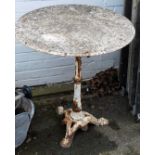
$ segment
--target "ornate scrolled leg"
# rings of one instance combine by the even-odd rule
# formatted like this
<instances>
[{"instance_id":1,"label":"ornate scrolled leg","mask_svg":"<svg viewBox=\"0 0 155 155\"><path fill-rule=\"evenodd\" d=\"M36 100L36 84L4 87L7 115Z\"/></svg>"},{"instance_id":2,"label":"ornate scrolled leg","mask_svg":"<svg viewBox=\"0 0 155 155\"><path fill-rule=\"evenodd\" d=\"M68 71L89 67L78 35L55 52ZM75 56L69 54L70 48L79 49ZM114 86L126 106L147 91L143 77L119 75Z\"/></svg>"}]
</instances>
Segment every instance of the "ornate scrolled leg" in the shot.
<instances>
[{"instance_id":1,"label":"ornate scrolled leg","mask_svg":"<svg viewBox=\"0 0 155 155\"><path fill-rule=\"evenodd\" d=\"M66 132L65 136L60 143L60 145L64 148L69 148L71 146L75 133L78 129L80 129L84 131L86 131L88 128L88 124L93 124L99 126L108 125L109 123L109 121L107 119L103 118L104 117L98 119L91 114L87 112L83 111L77 112L75 112L71 109L67 109L69 110L66 110L64 114L65 114L65 118L64 118L63 122L66 126Z\"/></svg>"}]
</instances>

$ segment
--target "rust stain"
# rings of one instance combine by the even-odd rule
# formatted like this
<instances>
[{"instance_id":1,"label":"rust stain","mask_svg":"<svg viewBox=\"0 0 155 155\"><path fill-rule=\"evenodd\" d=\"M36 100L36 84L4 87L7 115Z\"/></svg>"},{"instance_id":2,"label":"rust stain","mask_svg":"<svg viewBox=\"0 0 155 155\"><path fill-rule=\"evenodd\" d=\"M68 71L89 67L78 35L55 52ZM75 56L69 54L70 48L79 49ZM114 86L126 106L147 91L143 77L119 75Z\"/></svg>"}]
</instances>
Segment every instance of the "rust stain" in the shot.
<instances>
[{"instance_id":1,"label":"rust stain","mask_svg":"<svg viewBox=\"0 0 155 155\"><path fill-rule=\"evenodd\" d=\"M86 51L82 54L90 54L92 52Z\"/></svg>"},{"instance_id":2,"label":"rust stain","mask_svg":"<svg viewBox=\"0 0 155 155\"><path fill-rule=\"evenodd\" d=\"M78 108L78 105L77 101L73 100L73 104L71 105L73 105L72 109L74 110L72 111L79 112L82 110Z\"/></svg>"},{"instance_id":3,"label":"rust stain","mask_svg":"<svg viewBox=\"0 0 155 155\"><path fill-rule=\"evenodd\" d=\"M67 125L66 124L68 123L68 119L66 118L63 119L63 124Z\"/></svg>"},{"instance_id":4,"label":"rust stain","mask_svg":"<svg viewBox=\"0 0 155 155\"><path fill-rule=\"evenodd\" d=\"M75 68L75 77L74 82L76 83L80 83L81 81L81 66L82 64L81 57L76 57L75 60L77 66L75 66L79 69L77 71Z\"/></svg>"},{"instance_id":5,"label":"rust stain","mask_svg":"<svg viewBox=\"0 0 155 155\"><path fill-rule=\"evenodd\" d=\"M72 124L72 120L70 116L72 111L73 110L69 109L65 112L65 117L62 122L64 122L62 123L67 125L68 124Z\"/></svg>"},{"instance_id":6,"label":"rust stain","mask_svg":"<svg viewBox=\"0 0 155 155\"><path fill-rule=\"evenodd\" d=\"M67 109L66 115L70 115L72 111L70 108L68 111Z\"/></svg>"},{"instance_id":7,"label":"rust stain","mask_svg":"<svg viewBox=\"0 0 155 155\"><path fill-rule=\"evenodd\" d=\"M82 80L83 79L74 79L74 83L76 84L80 84Z\"/></svg>"}]
</instances>

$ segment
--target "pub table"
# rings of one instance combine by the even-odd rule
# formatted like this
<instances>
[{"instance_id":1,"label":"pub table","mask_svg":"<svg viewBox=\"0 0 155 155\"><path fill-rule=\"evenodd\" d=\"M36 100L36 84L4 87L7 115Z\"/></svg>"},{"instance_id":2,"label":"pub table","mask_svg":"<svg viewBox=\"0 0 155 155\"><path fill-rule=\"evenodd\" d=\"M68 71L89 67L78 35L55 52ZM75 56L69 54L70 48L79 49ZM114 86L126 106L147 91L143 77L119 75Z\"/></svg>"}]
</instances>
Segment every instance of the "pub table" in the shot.
<instances>
[{"instance_id":1,"label":"pub table","mask_svg":"<svg viewBox=\"0 0 155 155\"><path fill-rule=\"evenodd\" d=\"M74 89L74 93L72 105L72 108L66 109L62 107L58 107L58 114L63 114L64 116L63 122L66 126L66 132L65 136L60 143L61 147L67 148L71 146L72 142L75 132L79 129L86 131L88 128L88 124L93 124L99 126L109 125L109 120L103 117L97 118L91 114L87 112L82 110L81 95L81 67L82 63L81 61L81 57L99 55L108 53L113 52L120 49L130 43L133 39L135 35L135 30L131 22L125 17L121 15L115 13L110 10L101 8L96 6L82 5L55 5L41 8L34 10L22 16L16 23L16 39L18 40L26 46L41 52L47 52L45 53L61 56L75 56L75 68Z\"/></svg>"}]
</instances>

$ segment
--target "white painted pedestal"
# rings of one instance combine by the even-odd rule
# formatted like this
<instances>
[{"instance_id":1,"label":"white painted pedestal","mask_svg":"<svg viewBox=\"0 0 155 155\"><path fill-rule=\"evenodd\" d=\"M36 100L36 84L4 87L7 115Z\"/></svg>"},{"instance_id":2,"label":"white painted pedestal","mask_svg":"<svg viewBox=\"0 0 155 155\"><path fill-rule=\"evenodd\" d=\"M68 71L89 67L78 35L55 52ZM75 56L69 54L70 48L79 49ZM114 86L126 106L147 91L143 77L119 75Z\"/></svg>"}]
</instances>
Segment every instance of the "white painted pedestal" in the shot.
<instances>
[{"instance_id":1,"label":"white painted pedestal","mask_svg":"<svg viewBox=\"0 0 155 155\"><path fill-rule=\"evenodd\" d=\"M58 114L64 114L64 117L63 122L66 126L66 132L65 136L60 143L61 146L65 148L69 148L71 146L73 138L75 133L78 129L83 129L81 130L86 131L88 128L88 124L93 124L98 126L101 125L101 126L110 124L108 123L110 122L106 119L102 117L98 119L88 112L82 111L81 96L81 66L82 62L81 61L81 57L76 57L75 60L75 70L74 89L74 94L72 108L70 109L64 110L63 107L58 107Z\"/></svg>"}]
</instances>

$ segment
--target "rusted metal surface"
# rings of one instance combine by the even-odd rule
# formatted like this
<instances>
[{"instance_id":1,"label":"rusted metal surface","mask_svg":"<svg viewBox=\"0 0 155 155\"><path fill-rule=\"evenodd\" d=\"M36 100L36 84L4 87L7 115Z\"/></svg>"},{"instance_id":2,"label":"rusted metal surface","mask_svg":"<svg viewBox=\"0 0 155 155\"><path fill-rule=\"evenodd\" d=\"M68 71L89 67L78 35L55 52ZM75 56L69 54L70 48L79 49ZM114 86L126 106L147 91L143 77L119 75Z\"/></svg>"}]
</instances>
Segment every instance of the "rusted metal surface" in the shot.
<instances>
[{"instance_id":1,"label":"rusted metal surface","mask_svg":"<svg viewBox=\"0 0 155 155\"><path fill-rule=\"evenodd\" d=\"M72 107L73 111L78 112L79 112L83 109L79 108L78 103L77 101L73 99Z\"/></svg>"},{"instance_id":2,"label":"rusted metal surface","mask_svg":"<svg viewBox=\"0 0 155 155\"><path fill-rule=\"evenodd\" d=\"M66 132L65 136L60 143L60 145L64 148L69 148L71 145L75 134L78 129L82 129L83 131L87 131L88 127L88 124L93 124L99 126L109 125L109 121L105 118L102 117L98 119L91 114L87 112L83 111L77 112L75 112L71 109L66 109L68 110L64 110L64 114L65 116L63 120L63 122L66 126ZM58 108L60 108L59 106Z\"/></svg>"},{"instance_id":3,"label":"rusted metal surface","mask_svg":"<svg viewBox=\"0 0 155 155\"><path fill-rule=\"evenodd\" d=\"M21 42L27 46L34 49L42 52L46 52L50 54L64 56L90 56L103 54L115 51L125 46L131 42L135 34L134 28L131 22L126 18L109 10L94 6L82 5L59 5L57 6L51 6L38 9L30 12L26 14L19 19L16 24L16 38Z\"/></svg>"},{"instance_id":4,"label":"rusted metal surface","mask_svg":"<svg viewBox=\"0 0 155 155\"><path fill-rule=\"evenodd\" d=\"M80 83L81 81L81 66L82 64L81 57L75 57L75 77L74 82L76 83Z\"/></svg>"}]
</instances>

